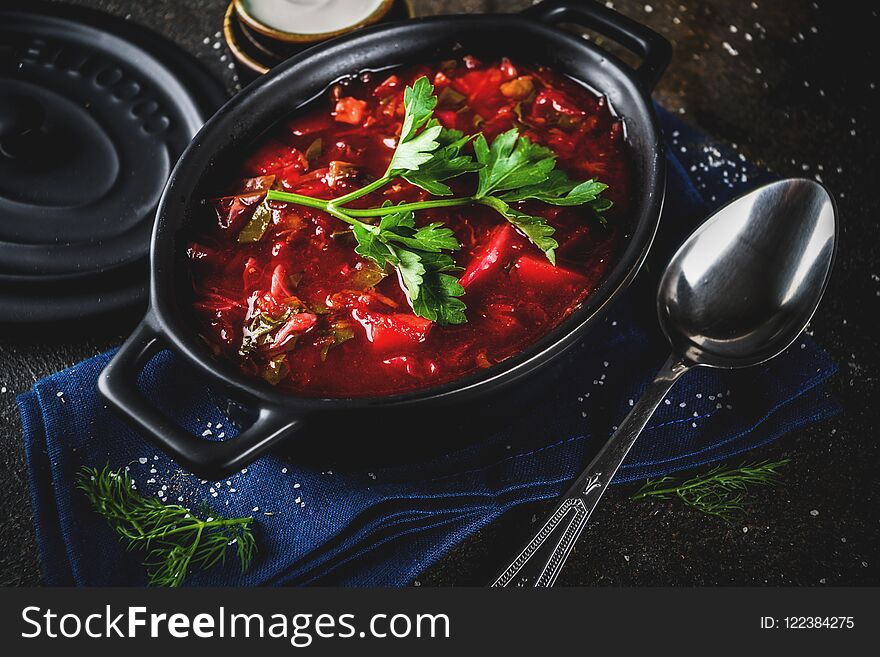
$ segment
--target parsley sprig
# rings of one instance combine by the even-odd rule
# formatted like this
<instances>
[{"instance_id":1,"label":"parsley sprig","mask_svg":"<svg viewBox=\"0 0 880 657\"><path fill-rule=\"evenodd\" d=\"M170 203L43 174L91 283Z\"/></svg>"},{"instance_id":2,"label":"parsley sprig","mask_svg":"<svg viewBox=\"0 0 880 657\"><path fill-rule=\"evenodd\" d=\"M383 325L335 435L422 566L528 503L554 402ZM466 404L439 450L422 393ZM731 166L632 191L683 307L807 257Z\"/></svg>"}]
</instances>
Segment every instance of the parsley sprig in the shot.
<instances>
[{"instance_id":1,"label":"parsley sprig","mask_svg":"<svg viewBox=\"0 0 880 657\"><path fill-rule=\"evenodd\" d=\"M588 205L600 216L612 203L600 195L608 186L595 180L573 181L562 171L556 168L556 157L552 150L533 142L513 128L497 136L490 144L483 134L471 135L444 128L433 115L437 102L432 83L422 76L404 91L405 113L398 142L385 174L373 182L337 198L328 200L271 189L265 200L285 202L322 210L348 224L357 242L355 251L381 268L393 267L415 314L443 325L466 323L464 290L454 274L460 271L450 254L461 248L451 230L439 222L416 227L415 211L480 204L493 209L509 221L555 264L555 229L541 216L527 214L513 204L530 200L561 206ZM387 202L378 207L352 208L347 205L401 178L427 191L434 199L395 205ZM447 181L475 171L477 175L477 188L471 196L455 197ZM473 155L464 150L473 142Z\"/></svg>"}]
</instances>

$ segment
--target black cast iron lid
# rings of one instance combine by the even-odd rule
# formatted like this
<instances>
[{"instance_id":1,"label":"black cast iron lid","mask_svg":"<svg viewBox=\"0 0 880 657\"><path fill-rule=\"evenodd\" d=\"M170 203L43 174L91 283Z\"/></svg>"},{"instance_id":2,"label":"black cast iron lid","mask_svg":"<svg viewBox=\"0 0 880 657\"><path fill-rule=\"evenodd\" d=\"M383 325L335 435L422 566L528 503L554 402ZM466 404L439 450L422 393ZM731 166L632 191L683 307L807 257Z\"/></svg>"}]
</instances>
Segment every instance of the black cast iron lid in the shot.
<instances>
[{"instance_id":1,"label":"black cast iron lid","mask_svg":"<svg viewBox=\"0 0 880 657\"><path fill-rule=\"evenodd\" d=\"M91 315L145 299L149 243L155 209L167 178L181 152L201 125L226 98L223 88L200 64L172 43L138 25L91 10L53 3L28 3L20 7L0 6L0 321L26 321Z\"/></svg>"}]
</instances>

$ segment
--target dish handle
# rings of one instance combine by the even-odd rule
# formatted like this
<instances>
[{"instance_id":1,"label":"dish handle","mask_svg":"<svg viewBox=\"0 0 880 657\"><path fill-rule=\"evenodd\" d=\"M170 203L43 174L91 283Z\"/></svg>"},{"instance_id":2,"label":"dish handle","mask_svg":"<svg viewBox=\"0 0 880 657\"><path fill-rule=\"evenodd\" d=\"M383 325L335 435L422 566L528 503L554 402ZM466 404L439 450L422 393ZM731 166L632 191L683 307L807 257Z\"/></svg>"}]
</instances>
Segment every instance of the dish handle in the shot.
<instances>
[{"instance_id":1,"label":"dish handle","mask_svg":"<svg viewBox=\"0 0 880 657\"><path fill-rule=\"evenodd\" d=\"M652 90L669 64L672 53L671 44L662 36L645 26L607 7L592 0L547 0L525 10L521 14L549 24L569 23L593 30L614 40L642 58L642 63L635 72L637 78L648 92Z\"/></svg>"},{"instance_id":2,"label":"dish handle","mask_svg":"<svg viewBox=\"0 0 880 657\"><path fill-rule=\"evenodd\" d=\"M101 395L113 406L136 428L183 467L204 478L217 479L240 469L299 428L303 421L277 409L261 405L255 422L236 437L223 441L210 441L194 436L176 424L146 399L137 386L138 376L148 361L167 346L161 338L161 332L152 325L148 317L137 328L101 373L97 384Z\"/></svg>"}]
</instances>

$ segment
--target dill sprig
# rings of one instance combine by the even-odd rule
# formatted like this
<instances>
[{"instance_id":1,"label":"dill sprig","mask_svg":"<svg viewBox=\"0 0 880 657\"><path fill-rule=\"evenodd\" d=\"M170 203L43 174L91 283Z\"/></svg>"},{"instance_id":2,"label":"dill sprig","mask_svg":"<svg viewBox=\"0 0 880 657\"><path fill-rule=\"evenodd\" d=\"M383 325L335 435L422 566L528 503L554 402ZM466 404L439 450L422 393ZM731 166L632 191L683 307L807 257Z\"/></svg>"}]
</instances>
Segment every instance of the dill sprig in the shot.
<instances>
[{"instance_id":1,"label":"dill sprig","mask_svg":"<svg viewBox=\"0 0 880 657\"><path fill-rule=\"evenodd\" d=\"M150 586L178 587L183 583L192 568L208 569L225 561L229 549L234 546L243 573L249 568L256 546L251 525L253 517L225 519L214 514L206 507L202 512L206 519L199 518L191 511L177 504L165 504L157 499L144 497L134 490L132 481L125 469L111 470L108 466L101 470L84 467L77 475L77 487L85 493L95 511L104 517L121 537L127 541L129 550L138 549L147 551L145 564Z\"/></svg>"},{"instance_id":2,"label":"dill sprig","mask_svg":"<svg viewBox=\"0 0 880 657\"><path fill-rule=\"evenodd\" d=\"M745 494L750 486L773 484L780 477L778 469L790 462L788 458L780 461L772 462L765 461L744 465L737 468L727 469L717 466L705 473L675 485L675 478L666 476L656 480L648 480L631 499L636 500L652 497L663 499L679 499L688 506L706 514L728 519L744 511Z\"/></svg>"}]
</instances>

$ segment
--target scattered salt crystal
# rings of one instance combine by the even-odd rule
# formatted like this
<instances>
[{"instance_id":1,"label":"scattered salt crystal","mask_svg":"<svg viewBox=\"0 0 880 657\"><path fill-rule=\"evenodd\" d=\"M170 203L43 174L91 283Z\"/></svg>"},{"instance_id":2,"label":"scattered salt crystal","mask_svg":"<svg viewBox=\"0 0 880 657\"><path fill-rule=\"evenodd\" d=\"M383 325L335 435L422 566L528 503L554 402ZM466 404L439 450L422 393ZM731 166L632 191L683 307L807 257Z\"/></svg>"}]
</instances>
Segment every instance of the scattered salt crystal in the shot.
<instances>
[{"instance_id":1,"label":"scattered salt crystal","mask_svg":"<svg viewBox=\"0 0 880 657\"><path fill-rule=\"evenodd\" d=\"M818 516L819 515L819 511L815 509L814 509L810 511L810 515L814 517Z\"/></svg>"},{"instance_id":2,"label":"scattered salt crystal","mask_svg":"<svg viewBox=\"0 0 880 657\"><path fill-rule=\"evenodd\" d=\"M140 457L138 460L140 464L146 464L148 460L148 459L144 457Z\"/></svg>"}]
</instances>

